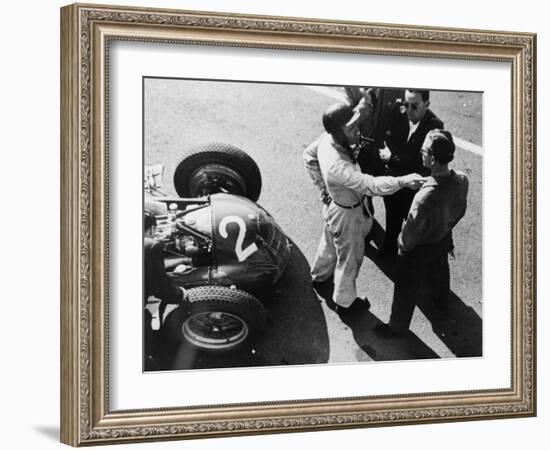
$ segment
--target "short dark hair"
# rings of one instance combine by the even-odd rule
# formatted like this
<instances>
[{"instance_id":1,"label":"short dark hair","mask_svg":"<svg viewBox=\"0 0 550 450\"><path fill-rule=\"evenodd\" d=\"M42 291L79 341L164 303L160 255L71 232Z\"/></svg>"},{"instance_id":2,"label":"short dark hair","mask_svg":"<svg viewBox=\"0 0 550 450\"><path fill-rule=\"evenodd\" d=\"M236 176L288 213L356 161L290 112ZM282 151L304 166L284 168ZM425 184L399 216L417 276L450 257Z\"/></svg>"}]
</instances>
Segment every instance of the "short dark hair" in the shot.
<instances>
[{"instance_id":1,"label":"short dark hair","mask_svg":"<svg viewBox=\"0 0 550 450\"><path fill-rule=\"evenodd\" d=\"M322 121L325 129L329 134L337 133L341 131L341 127L347 123L353 116L354 112L353 108L349 105L344 103L335 103L328 108L323 115Z\"/></svg>"},{"instance_id":2,"label":"short dark hair","mask_svg":"<svg viewBox=\"0 0 550 450\"><path fill-rule=\"evenodd\" d=\"M157 220L154 214L149 211L145 210L144 213L144 231L146 232L150 229L157 224Z\"/></svg>"},{"instance_id":3,"label":"short dark hair","mask_svg":"<svg viewBox=\"0 0 550 450\"><path fill-rule=\"evenodd\" d=\"M455 149L456 149L452 135L449 131L440 129L435 129L428 132L427 136L430 140L429 152L434 158L437 163L442 164L447 164L453 160Z\"/></svg>"},{"instance_id":4,"label":"short dark hair","mask_svg":"<svg viewBox=\"0 0 550 450\"><path fill-rule=\"evenodd\" d=\"M429 101L430 97L430 91L426 90L410 89L405 89L408 91L412 93L418 93L421 97L423 102Z\"/></svg>"}]
</instances>

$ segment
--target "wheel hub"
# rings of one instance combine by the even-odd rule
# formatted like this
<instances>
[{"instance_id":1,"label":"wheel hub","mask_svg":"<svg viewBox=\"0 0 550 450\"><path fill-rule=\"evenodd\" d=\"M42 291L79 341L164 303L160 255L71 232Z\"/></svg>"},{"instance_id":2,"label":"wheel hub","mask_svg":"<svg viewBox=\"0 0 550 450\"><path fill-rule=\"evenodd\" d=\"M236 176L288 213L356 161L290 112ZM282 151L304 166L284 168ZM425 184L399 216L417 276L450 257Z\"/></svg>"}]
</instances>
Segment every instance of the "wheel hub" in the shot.
<instances>
[{"instance_id":1,"label":"wheel hub","mask_svg":"<svg viewBox=\"0 0 550 450\"><path fill-rule=\"evenodd\" d=\"M195 314L186 319L181 328L183 336L190 342L198 347L210 349L225 349L236 346L244 341L247 337L249 333L249 328L245 321L236 315L224 312L217 311L215 312L206 312Z\"/></svg>"},{"instance_id":2,"label":"wheel hub","mask_svg":"<svg viewBox=\"0 0 550 450\"><path fill-rule=\"evenodd\" d=\"M195 170L190 176L189 185L193 195L201 196L221 192L230 193L243 196L246 192L246 184L244 179L239 173L228 167L216 164L208 164Z\"/></svg>"}]
</instances>

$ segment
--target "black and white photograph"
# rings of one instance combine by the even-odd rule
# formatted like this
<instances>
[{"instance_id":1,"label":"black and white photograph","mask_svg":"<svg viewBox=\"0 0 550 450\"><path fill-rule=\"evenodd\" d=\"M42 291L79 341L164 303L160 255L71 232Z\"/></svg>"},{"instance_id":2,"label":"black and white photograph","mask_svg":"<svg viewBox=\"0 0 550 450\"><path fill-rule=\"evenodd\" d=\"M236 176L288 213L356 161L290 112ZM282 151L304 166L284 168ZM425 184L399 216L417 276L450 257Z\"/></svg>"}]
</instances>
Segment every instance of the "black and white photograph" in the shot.
<instances>
[{"instance_id":1,"label":"black and white photograph","mask_svg":"<svg viewBox=\"0 0 550 450\"><path fill-rule=\"evenodd\" d=\"M426 1L336 2L221 0L132 0L83 3L32 0L6 3L3 9L2 133L5 198L2 286L6 315L2 325L3 447L10 450L108 446L123 450L325 450L406 449L439 450L543 448L550 426L550 329L543 324L550 315L549 249L550 207L543 194L550 190L550 126L550 88L550 30L544 2L456 2Z\"/></svg>"},{"instance_id":2,"label":"black and white photograph","mask_svg":"<svg viewBox=\"0 0 550 450\"><path fill-rule=\"evenodd\" d=\"M336 86L237 81L143 77L143 159L144 163L143 228L143 371L157 371L320 364L349 364L430 359L483 357L482 214L483 154L482 92L432 90L410 86Z\"/></svg>"}]
</instances>

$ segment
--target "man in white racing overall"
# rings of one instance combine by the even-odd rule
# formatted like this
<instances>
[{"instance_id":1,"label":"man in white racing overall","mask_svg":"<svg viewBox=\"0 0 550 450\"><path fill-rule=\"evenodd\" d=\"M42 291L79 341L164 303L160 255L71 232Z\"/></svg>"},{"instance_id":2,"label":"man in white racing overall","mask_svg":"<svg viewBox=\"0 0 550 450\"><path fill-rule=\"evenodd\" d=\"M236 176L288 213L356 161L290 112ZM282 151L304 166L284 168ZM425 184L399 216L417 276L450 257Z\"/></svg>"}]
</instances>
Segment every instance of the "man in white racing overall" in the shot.
<instances>
[{"instance_id":1,"label":"man in white racing overall","mask_svg":"<svg viewBox=\"0 0 550 450\"><path fill-rule=\"evenodd\" d=\"M403 188L419 189L424 180L419 174L412 174L401 177L373 176L362 173L351 147L359 140L358 117L351 106L344 104L334 104L323 114L323 124L326 131L304 151L304 160L306 169L320 190L323 207L324 228L311 272L313 282L324 282L334 275L334 287L333 300L339 313L369 305L368 302L357 297L356 280L364 257L365 245L364 241L372 226L373 219L366 206L366 195L389 195Z\"/></svg>"}]
</instances>

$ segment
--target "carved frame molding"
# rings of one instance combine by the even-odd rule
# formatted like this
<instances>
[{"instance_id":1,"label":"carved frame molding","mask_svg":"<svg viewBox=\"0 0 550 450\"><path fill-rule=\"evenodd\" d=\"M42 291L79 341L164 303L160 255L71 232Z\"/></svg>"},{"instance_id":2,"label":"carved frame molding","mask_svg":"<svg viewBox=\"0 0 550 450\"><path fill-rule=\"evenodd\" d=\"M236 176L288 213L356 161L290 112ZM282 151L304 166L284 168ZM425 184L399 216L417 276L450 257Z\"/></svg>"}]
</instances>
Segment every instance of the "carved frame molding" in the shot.
<instances>
[{"instance_id":1,"label":"carved frame molding","mask_svg":"<svg viewBox=\"0 0 550 450\"><path fill-rule=\"evenodd\" d=\"M181 11L140 9L76 4L62 8L62 78L62 140L62 246L61 250L62 270L62 396L61 427L62 441L73 446L134 441L297 431L509 417L532 416L536 413L535 285L536 237L535 134L536 36L532 34L348 22ZM112 40L128 40L318 51L506 61L511 63L513 76L512 159L512 248L512 387L507 390L415 394L400 396L281 402L143 411L110 412L108 406L107 259L108 197L105 190L108 185L108 112L105 106L107 97L109 44Z\"/></svg>"}]
</instances>

